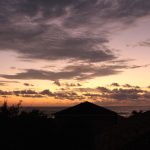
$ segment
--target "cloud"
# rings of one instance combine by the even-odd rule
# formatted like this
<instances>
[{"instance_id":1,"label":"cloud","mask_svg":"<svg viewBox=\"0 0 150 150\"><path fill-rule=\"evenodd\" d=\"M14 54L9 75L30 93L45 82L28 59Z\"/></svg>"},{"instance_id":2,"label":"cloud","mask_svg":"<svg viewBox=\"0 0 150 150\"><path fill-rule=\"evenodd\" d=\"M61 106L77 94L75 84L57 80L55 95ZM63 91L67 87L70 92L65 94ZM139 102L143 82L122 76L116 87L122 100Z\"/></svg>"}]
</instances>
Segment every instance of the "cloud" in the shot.
<instances>
[{"instance_id":1,"label":"cloud","mask_svg":"<svg viewBox=\"0 0 150 150\"><path fill-rule=\"evenodd\" d=\"M122 87L127 88L131 88L140 89L140 86L135 86L128 84L124 84L126 85L122 85Z\"/></svg>"},{"instance_id":2,"label":"cloud","mask_svg":"<svg viewBox=\"0 0 150 150\"><path fill-rule=\"evenodd\" d=\"M55 85L65 87L61 89L69 89L70 87L74 88L72 87L78 87L83 86L79 83L74 83L68 82L62 83L61 84L59 80L55 81L54 82Z\"/></svg>"},{"instance_id":3,"label":"cloud","mask_svg":"<svg viewBox=\"0 0 150 150\"><path fill-rule=\"evenodd\" d=\"M85 88L81 87L79 88L74 88L75 91L83 93L91 93L92 91L92 93L96 91L96 89L95 88L91 88L87 87Z\"/></svg>"},{"instance_id":4,"label":"cloud","mask_svg":"<svg viewBox=\"0 0 150 150\"><path fill-rule=\"evenodd\" d=\"M34 90L21 90L7 91L0 90L0 96L9 96L7 95L14 96L26 97L37 98L43 98L41 97L50 96L48 97L53 96L54 96L49 90L45 90L38 92Z\"/></svg>"},{"instance_id":5,"label":"cloud","mask_svg":"<svg viewBox=\"0 0 150 150\"><path fill-rule=\"evenodd\" d=\"M57 80L52 83L58 86L61 86L61 84L59 80Z\"/></svg>"},{"instance_id":6,"label":"cloud","mask_svg":"<svg viewBox=\"0 0 150 150\"><path fill-rule=\"evenodd\" d=\"M133 65L128 68L132 69L142 68L149 67L150 65L150 64L145 64L147 65Z\"/></svg>"},{"instance_id":7,"label":"cloud","mask_svg":"<svg viewBox=\"0 0 150 150\"><path fill-rule=\"evenodd\" d=\"M7 86L7 84L5 83L0 83L0 86Z\"/></svg>"},{"instance_id":8,"label":"cloud","mask_svg":"<svg viewBox=\"0 0 150 150\"><path fill-rule=\"evenodd\" d=\"M6 96L14 94L10 91L6 91L0 90L0 96Z\"/></svg>"},{"instance_id":9,"label":"cloud","mask_svg":"<svg viewBox=\"0 0 150 150\"><path fill-rule=\"evenodd\" d=\"M41 95L54 96L52 92L47 89L40 92Z\"/></svg>"},{"instance_id":10,"label":"cloud","mask_svg":"<svg viewBox=\"0 0 150 150\"><path fill-rule=\"evenodd\" d=\"M119 74L126 69L134 69L144 67L135 65L131 66L125 65L129 60L120 59L119 56L114 49L108 46L108 44L111 39L111 35L115 33L114 31L130 27L132 25L142 17L150 15L150 1L136 0L137 1L129 0L70 0L17 0L13 1L9 0L0 0L0 51L12 51L17 53L18 58L23 61L44 60L48 61L63 60L66 66L64 70L54 71L52 68L51 71L35 69L28 69L13 75L1 74L0 76L7 79L20 79L27 80L33 79L58 81L61 79L73 79L80 80L91 79L97 77ZM4 83L0 83L1 86L7 85ZM81 62L78 66L77 62ZM104 65L98 65L100 64L106 64ZM56 68L60 66L56 66ZM116 65L109 65L114 64Z\"/></svg>"},{"instance_id":11,"label":"cloud","mask_svg":"<svg viewBox=\"0 0 150 150\"><path fill-rule=\"evenodd\" d=\"M103 46L98 46L99 44L103 44L108 42L104 35L98 38L94 36L87 36L86 33L82 33L82 29L76 29L75 33L73 33L66 28L63 24L66 20L64 18L66 14L70 10L67 10L68 4L61 6L60 1L59 4L55 3L48 3L49 6L45 5L47 2L43 3L43 2L33 2L26 1L26 3L16 2L18 7L12 6L14 7L8 9L7 7L11 7L11 5L7 6L6 4L1 6L4 7L2 14L8 13L6 17L3 15L4 18L8 17L7 20L8 21L5 25L5 27L0 28L0 34L1 32L0 41L0 50L12 50L21 54L20 58L25 59L29 58L34 59L59 60L62 59L81 60L93 62L106 61L115 59L116 57L109 49ZM61 9L63 13L59 15L56 15ZM45 17L45 10L49 10L46 12L48 17ZM34 10L27 9L32 6ZM77 33L76 32L80 34L76 36L72 35ZM52 13L51 9L57 9ZM34 17L30 12L34 12ZM15 12L11 12L12 8ZM61 26L59 23L56 22L61 22ZM22 6L22 9L18 8ZM44 19L46 21L40 21ZM14 17L12 14L14 13Z\"/></svg>"},{"instance_id":12,"label":"cloud","mask_svg":"<svg viewBox=\"0 0 150 150\"><path fill-rule=\"evenodd\" d=\"M120 100L118 101L123 100L127 100L131 101L134 100L138 100L136 101L143 99L144 95L149 91L142 90L139 86L135 86L129 85L131 86L125 86L129 89L123 88L121 88L109 89L105 87L97 87L97 90L102 94L96 93L100 96L98 97L106 100L118 100L116 101ZM130 84L125 84L128 85Z\"/></svg>"},{"instance_id":13,"label":"cloud","mask_svg":"<svg viewBox=\"0 0 150 150\"><path fill-rule=\"evenodd\" d=\"M95 94L87 93L83 95L85 96L93 99L94 97L97 98L101 97L101 94Z\"/></svg>"},{"instance_id":14,"label":"cloud","mask_svg":"<svg viewBox=\"0 0 150 150\"><path fill-rule=\"evenodd\" d=\"M57 72L43 70L29 69L28 69L24 71L13 75L1 74L0 73L0 77L2 77L8 79L16 79L29 80L33 79L46 80L52 80L56 82L57 81L61 79L72 79L81 80L92 79L90 78L105 76L117 74L123 71L123 69L128 69L128 66L122 65L92 65L84 64L86 65L81 64L79 65L72 65L68 66Z\"/></svg>"},{"instance_id":15,"label":"cloud","mask_svg":"<svg viewBox=\"0 0 150 150\"><path fill-rule=\"evenodd\" d=\"M5 81L1 80L0 82L0 86L6 86L11 83L20 83L17 81Z\"/></svg>"},{"instance_id":16,"label":"cloud","mask_svg":"<svg viewBox=\"0 0 150 150\"><path fill-rule=\"evenodd\" d=\"M83 100L84 98L84 96L80 95L79 96L76 92L70 91L66 91L64 92L58 92L54 93L54 97L57 99L64 100L64 99L73 100Z\"/></svg>"},{"instance_id":17,"label":"cloud","mask_svg":"<svg viewBox=\"0 0 150 150\"><path fill-rule=\"evenodd\" d=\"M138 43L138 46L143 46L150 47L150 40L149 39Z\"/></svg>"},{"instance_id":18,"label":"cloud","mask_svg":"<svg viewBox=\"0 0 150 150\"><path fill-rule=\"evenodd\" d=\"M25 86L35 86L33 84L27 83L22 84Z\"/></svg>"},{"instance_id":19,"label":"cloud","mask_svg":"<svg viewBox=\"0 0 150 150\"><path fill-rule=\"evenodd\" d=\"M79 60L91 62L106 62L117 58L112 49L107 48L106 45L109 41L109 34L114 30L111 28L120 28L123 26L127 27L141 17L149 15L150 13L149 6L150 8L150 1L136 0L137 1L129 0L93 0L91 3L91 0L75 0L77 1L71 0L35 0L32 1L28 0L19 0L13 1L7 0L0 0L0 50L6 51L7 50L11 50L16 52L20 54L20 58L25 59L34 59L55 60L70 59L75 61Z\"/></svg>"},{"instance_id":20,"label":"cloud","mask_svg":"<svg viewBox=\"0 0 150 150\"><path fill-rule=\"evenodd\" d=\"M94 100L99 101L105 101L106 103L112 101L117 101L115 102L124 101L136 101L145 100L149 100L150 93L149 92L149 91L142 90L139 86L139 88L136 88L136 86L132 86L132 84L130 89L118 88L110 89L106 87L102 87L100 86L96 88L79 88L75 90L78 91L82 92L82 94L85 98L86 99Z\"/></svg>"},{"instance_id":21,"label":"cloud","mask_svg":"<svg viewBox=\"0 0 150 150\"><path fill-rule=\"evenodd\" d=\"M65 68L67 70L69 70L75 73L77 73L76 79L81 80L90 79L95 77L99 77L111 75L117 74L121 72L122 72L123 68L124 69L128 67L124 65L120 66L122 65L97 65L87 64L85 65L71 65Z\"/></svg>"},{"instance_id":22,"label":"cloud","mask_svg":"<svg viewBox=\"0 0 150 150\"><path fill-rule=\"evenodd\" d=\"M78 87L83 86L79 83L65 83L65 86L68 87Z\"/></svg>"},{"instance_id":23,"label":"cloud","mask_svg":"<svg viewBox=\"0 0 150 150\"><path fill-rule=\"evenodd\" d=\"M112 99L121 100L137 100L142 96L140 94L144 93L144 91L140 89L123 89L119 88L121 89L115 89L111 91L113 92L109 95Z\"/></svg>"},{"instance_id":24,"label":"cloud","mask_svg":"<svg viewBox=\"0 0 150 150\"><path fill-rule=\"evenodd\" d=\"M129 84L125 84L124 86L123 84L123 87L127 88L131 88L133 87Z\"/></svg>"},{"instance_id":25,"label":"cloud","mask_svg":"<svg viewBox=\"0 0 150 150\"><path fill-rule=\"evenodd\" d=\"M14 95L18 96L21 95L32 95L37 94L39 93L33 90L14 90L16 91L12 91Z\"/></svg>"},{"instance_id":26,"label":"cloud","mask_svg":"<svg viewBox=\"0 0 150 150\"><path fill-rule=\"evenodd\" d=\"M130 86L133 88L129 89L125 89L121 88L110 89L106 87L97 87L96 89L84 90L84 94L83 95L88 98L91 99L95 100L99 101L97 100L102 100L106 101L106 102L110 100L121 101L139 101L144 99L144 100L148 99L150 95L148 91L143 90L139 88L137 88L133 86Z\"/></svg>"},{"instance_id":27,"label":"cloud","mask_svg":"<svg viewBox=\"0 0 150 150\"><path fill-rule=\"evenodd\" d=\"M110 88L100 86L96 88L90 88L76 87L71 89L69 88L63 88L56 92L53 92L48 89L42 90L43 91L27 90L22 90L6 91L0 90L0 95L1 97L8 96L14 96L30 98L41 98L45 97L50 98L52 97L59 100L75 100L73 101L80 100L94 100L98 102L105 101L103 102L109 103L111 100L111 102L130 101L134 101L149 100L150 96L150 92L148 90L144 90L139 87L140 88L136 88L136 86L132 86L132 84L130 88L120 88L108 89Z\"/></svg>"},{"instance_id":28,"label":"cloud","mask_svg":"<svg viewBox=\"0 0 150 150\"><path fill-rule=\"evenodd\" d=\"M45 96L38 94L32 95L28 94L30 95L26 94L24 95L22 95L22 97L27 98L43 98Z\"/></svg>"},{"instance_id":29,"label":"cloud","mask_svg":"<svg viewBox=\"0 0 150 150\"><path fill-rule=\"evenodd\" d=\"M111 92L108 88L104 87L97 87L97 90L102 93L110 93Z\"/></svg>"},{"instance_id":30,"label":"cloud","mask_svg":"<svg viewBox=\"0 0 150 150\"><path fill-rule=\"evenodd\" d=\"M56 92L52 93L50 90L46 89L45 90L37 92L38 91L30 90L24 90L8 91L4 91L0 90L0 96L8 96L8 95L12 96L16 95L14 96L18 96L26 98L37 98L50 97L54 97L55 99L64 100L64 99L71 100L79 100L84 99L84 96L80 95L79 96L76 92L70 91L66 91Z\"/></svg>"},{"instance_id":31,"label":"cloud","mask_svg":"<svg viewBox=\"0 0 150 150\"><path fill-rule=\"evenodd\" d=\"M8 79L21 79L25 80L28 79L28 80L32 79L35 80L33 79L46 80L52 80L56 81L54 80L65 79L69 79L75 77L79 75L78 72L74 71L64 71L56 72L41 70L27 69L29 70L24 70L26 71L18 73L15 75L0 75L2 77Z\"/></svg>"},{"instance_id":32,"label":"cloud","mask_svg":"<svg viewBox=\"0 0 150 150\"><path fill-rule=\"evenodd\" d=\"M148 91L146 91L143 95L143 99L150 99L150 92Z\"/></svg>"},{"instance_id":33,"label":"cloud","mask_svg":"<svg viewBox=\"0 0 150 150\"><path fill-rule=\"evenodd\" d=\"M121 86L119 84L114 82L114 83L111 84L111 86L117 87Z\"/></svg>"}]
</instances>

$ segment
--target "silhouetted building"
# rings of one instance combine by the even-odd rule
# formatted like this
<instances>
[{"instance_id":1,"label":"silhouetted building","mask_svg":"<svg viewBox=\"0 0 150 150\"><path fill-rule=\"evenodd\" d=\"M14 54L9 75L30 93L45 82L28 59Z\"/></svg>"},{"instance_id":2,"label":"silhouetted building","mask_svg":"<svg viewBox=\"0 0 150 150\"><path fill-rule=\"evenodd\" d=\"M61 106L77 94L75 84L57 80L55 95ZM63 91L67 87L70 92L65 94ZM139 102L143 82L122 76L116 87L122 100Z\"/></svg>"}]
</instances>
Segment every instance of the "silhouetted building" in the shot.
<instances>
[{"instance_id":1,"label":"silhouetted building","mask_svg":"<svg viewBox=\"0 0 150 150\"><path fill-rule=\"evenodd\" d=\"M63 110L58 112L54 113L54 116L58 123L59 124L64 127L64 126L68 127L83 128L87 128L93 132L100 132L105 128L106 128L115 124L121 119L124 117L119 116L117 113L103 107L101 107L92 103L88 102L84 102L77 105Z\"/></svg>"},{"instance_id":2,"label":"silhouetted building","mask_svg":"<svg viewBox=\"0 0 150 150\"><path fill-rule=\"evenodd\" d=\"M103 107L101 107L89 102L84 102L77 105L63 110L55 113L54 115L55 119L54 119L57 125L60 139L58 140L61 146L68 150L80 150L84 149L89 150L94 150L95 148L95 140L96 136L102 133L109 128L110 128L118 122L118 121L123 118L116 113Z\"/></svg>"}]
</instances>

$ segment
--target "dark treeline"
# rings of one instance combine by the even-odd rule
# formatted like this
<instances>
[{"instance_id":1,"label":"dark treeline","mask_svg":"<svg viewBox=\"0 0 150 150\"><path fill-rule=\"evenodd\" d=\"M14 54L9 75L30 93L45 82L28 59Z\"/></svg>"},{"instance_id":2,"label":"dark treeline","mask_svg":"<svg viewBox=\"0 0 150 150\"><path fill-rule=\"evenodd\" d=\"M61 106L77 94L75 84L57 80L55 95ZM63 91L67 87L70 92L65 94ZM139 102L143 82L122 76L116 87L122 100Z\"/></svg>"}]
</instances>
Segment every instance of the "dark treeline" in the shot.
<instances>
[{"instance_id":1,"label":"dark treeline","mask_svg":"<svg viewBox=\"0 0 150 150\"><path fill-rule=\"evenodd\" d=\"M38 110L33 110L30 112L20 111L21 103L12 106L8 106L6 101L0 109L0 148L6 150L34 150L38 149L45 150L55 150L59 149L68 150L140 150L144 149L145 150L150 149L150 112L140 112L138 113L134 112L132 116L128 118L124 118L120 116L113 112L107 110L100 107L101 111L108 115L96 115L94 111L89 109L92 108L98 111L98 107L88 103L82 104L78 106L79 110L82 108L82 112L80 112L80 115L73 115L77 109L76 107L55 114L55 118L50 118L46 115ZM83 111L86 107L88 115L86 116ZM68 114L73 111L72 115ZM110 113L112 114L110 118ZM69 113L66 115L65 113Z\"/></svg>"}]
</instances>

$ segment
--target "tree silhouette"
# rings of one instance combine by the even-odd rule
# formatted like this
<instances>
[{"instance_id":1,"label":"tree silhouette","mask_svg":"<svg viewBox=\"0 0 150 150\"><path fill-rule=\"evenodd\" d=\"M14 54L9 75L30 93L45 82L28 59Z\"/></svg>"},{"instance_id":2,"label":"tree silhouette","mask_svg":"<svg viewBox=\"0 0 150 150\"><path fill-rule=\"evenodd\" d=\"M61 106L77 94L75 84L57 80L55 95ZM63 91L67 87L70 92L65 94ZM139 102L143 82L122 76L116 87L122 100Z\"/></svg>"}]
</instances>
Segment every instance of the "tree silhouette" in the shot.
<instances>
[{"instance_id":1,"label":"tree silhouette","mask_svg":"<svg viewBox=\"0 0 150 150\"><path fill-rule=\"evenodd\" d=\"M16 105L8 106L7 100L6 102L5 100L3 104L0 108L0 113L3 118L14 118L18 116L20 112L21 105L22 101L19 101Z\"/></svg>"}]
</instances>

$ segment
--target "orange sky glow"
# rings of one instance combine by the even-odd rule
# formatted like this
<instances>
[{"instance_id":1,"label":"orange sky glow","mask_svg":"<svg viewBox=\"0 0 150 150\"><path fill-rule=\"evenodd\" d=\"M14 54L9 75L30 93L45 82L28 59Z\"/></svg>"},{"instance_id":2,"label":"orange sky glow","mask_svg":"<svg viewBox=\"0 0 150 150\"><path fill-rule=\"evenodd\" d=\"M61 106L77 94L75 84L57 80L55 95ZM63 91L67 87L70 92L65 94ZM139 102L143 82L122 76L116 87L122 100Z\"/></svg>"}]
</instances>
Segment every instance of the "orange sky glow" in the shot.
<instances>
[{"instance_id":1,"label":"orange sky glow","mask_svg":"<svg viewBox=\"0 0 150 150\"><path fill-rule=\"evenodd\" d=\"M110 106L145 105L150 105L150 58L150 32L149 28L150 20L150 11L146 9L149 4L147 1L141 5L141 1L133 2L132 7L128 8L118 1L95 1L91 4L89 0L85 1L66 1L56 5L55 3L44 3L32 2L37 9L33 9L29 10L30 2L15 1L10 4L8 3L0 6L0 70L0 105L6 100L10 105L22 101L22 106L66 106L75 104L84 101L91 101L101 105Z\"/></svg>"}]
</instances>

